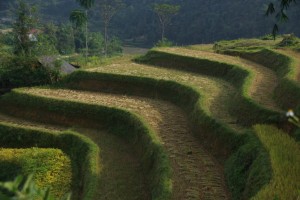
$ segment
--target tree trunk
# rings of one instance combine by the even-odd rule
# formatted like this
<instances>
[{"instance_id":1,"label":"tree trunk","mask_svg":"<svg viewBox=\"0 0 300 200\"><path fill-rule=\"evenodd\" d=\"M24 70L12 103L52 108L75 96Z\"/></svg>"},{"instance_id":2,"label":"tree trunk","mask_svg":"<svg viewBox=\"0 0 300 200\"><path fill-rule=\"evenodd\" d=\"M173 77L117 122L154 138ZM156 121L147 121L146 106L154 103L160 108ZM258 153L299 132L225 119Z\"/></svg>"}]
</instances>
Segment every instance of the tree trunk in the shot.
<instances>
[{"instance_id":1,"label":"tree trunk","mask_svg":"<svg viewBox=\"0 0 300 200\"><path fill-rule=\"evenodd\" d=\"M107 24L106 22L104 26L106 27L104 27L105 31L104 29L105 44L105 57L107 57L108 43L107 28L108 25Z\"/></svg>"},{"instance_id":2,"label":"tree trunk","mask_svg":"<svg viewBox=\"0 0 300 200\"><path fill-rule=\"evenodd\" d=\"M85 56L87 61L88 53L88 19L86 22L86 26L85 29L86 27L85 33L86 31L86 39L85 37L86 42L85 40L86 45L86 49ZM86 8L86 18L88 18L88 11Z\"/></svg>"},{"instance_id":3,"label":"tree trunk","mask_svg":"<svg viewBox=\"0 0 300 200\"><path fill-rule=\"evenodd\" d=\"M165 30L165 26L163 22L162 24L162 41L164 40Z\"/></svg>"}]
</instances>

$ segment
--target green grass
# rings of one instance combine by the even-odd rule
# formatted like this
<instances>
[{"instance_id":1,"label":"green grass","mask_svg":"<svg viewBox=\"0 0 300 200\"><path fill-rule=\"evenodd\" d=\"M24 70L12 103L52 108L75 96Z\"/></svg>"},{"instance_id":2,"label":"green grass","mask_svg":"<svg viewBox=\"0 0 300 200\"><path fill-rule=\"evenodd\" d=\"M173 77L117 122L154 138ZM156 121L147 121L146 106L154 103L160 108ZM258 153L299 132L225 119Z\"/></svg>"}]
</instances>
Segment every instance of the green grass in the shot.
<instances>
[{"instance_id":1,"label":"green grass","mask_svg":"<svg viewBox=\"0 0 300 200\"><path fill-rule=\"evenodd\" d=\"M266 150L258 138L250 130L244 135L243 140L244 142L237 151L234 152L231 156L226 162L225 168L226 176L228 183L230 189L232 193L232 199L236 200L243 199L249 199L258 193L264 186L268 184L272 176L272 169L271 165L269 161L269 156Z\"/></svg>"},{"instance_id":2,"label":"green grass","mask_svg":"<svg viewBox=\"0 0 300 200\"><path fill-rule=\"evenodd\" d=\"M282 41L283 38L280 36L278 37L277 37L275 41L271 39L267 40L254 38L252 39L245 39L229 40L225 40L216 42L213 47L215 51L221 51L233 49L239 50L248 49L260 49L261 47L265 48L266 47L273 47Z\"/></svg>"},{"instance_id":3,"label":"green grass","mask_svg":"<svg viewBox=\"0 0 300 200\"><path fill-rule=\"evenodd\" d=\"M264 122L265 123L272 122L273 119L278 117L279 113L266 108L262 106L256 102L250 97L249 93L250 87L253 81L255 75L250 69L242 68L235 64L231 64L224 62L212 60L209 58L199 58L188 56L178 54L170 53L163 49L155 49L150 51L144 56L137 59L136 61L157 66L177 69L196 73L214 77L220 78L227 81L233 85L240 91L240 95L232 98L233 103L232 104L231 114L238 117L240 122L241 123L246 126L250 126L255 124ZM249 113L245 116L244 113Z\"/></svg>"},{"instance_id":4,"label":"green grass","mask_svg":"<svg viewBox=\"0 0 300 200\"><path fill-rule=\"evenodd\" d=\"M0 146L3 148L29 148L33 147L44 148L53 148L60 149L70 157L72 166L72 189L74 197L80 197L83 199L90 199L93 197L97 184L98 166L98 160L99 149L92 141L85 137L74 132L69 131L65 132L59 132L46 130L13 125L8 123L0 123ZM65 176L61 176L62 179Z\"/></svg>"},{"instance_id":5,"label":"green grass","mask_svg":"<svg viewBox=\"0 0 300 200\"><path fill-rule=\"evenodd\" d=\"M259 138L266 149L270 157L270 161L272 166L273 175L271 180L269 184L264 187L260 191L253 199L270 199L291 200L296 199L300 197L300 164L300 153L299 144L297 143L285 133L272 126L262 125L258 125L254 127L254 129L256 134Z\"/></svg>"},{"instance_id":6,"label":"green grass","mask_svg":"<svg viewBox=\"0 0 300 200\"><path fill-rule=\"evenodd\" d=\"M271 178L271 167L268 161L268 156L264 148L257 138L253 136L252 132L240 135L227 127L227 125L220 123L210 116L203 108L204 106L201 95L198 91L191 87L171 81L158 80L147 78L119 75L104 74L100 73L78 72L69 77L64 86L80 89L80 87L71 83L82 83L78 85L83 85L85 81L93 80L93 82L97 91L106 89L113 93L120 93L132 95L141 94L140 90L136 90L136 86L148 92L145 96L158 98L170 101L182 108L189 114L189 118L193 125L195 134L209 142L214 153L230 158L226 163L226 168L225 172L227 177L227 181L234 199L240 199L241 196L250 197L256 194ZM108 85L113 85L113 88L108 87ZM102 87L98 88L100 84Z\"/></svg>"},{"instance_id":7,"label":"green grass","mask_svg":"<svg viewBox=\"0 0 300 200\"><path fill-rule=\"evenodd\" d=\"M170 197L172 189L171 174L168 158L159 140L148 126L137 116L127 111L118 109L81 103L77 102L60 100L34 96L23 93L21 89L18 89L2 97L0 102L6 106L1 107L1 111L9 113L13 115L21 115L36 121L39 121L70 126L80 126L90 128L95 128L106 129L133 144L137 150L137 154L141 159L143 167L149 183L152 197L152 199L159 200L167 199ZM95 191L93 183L89 188L93 191L88 193L88 195L92 195ZM97 176L88 178L92 178L97 179ZM93 176L90 172L88 175ZM93 170L94 168L88 169Z\"/></svg>"},{"instance_id":8,"label":"green grass","mask_svg":"<svg viewBox=\"0 0 300 200\"><path fill-rule=\"evenodd\" d=\"M126 59L128 57L134 57L131 55L125 55L119 56L107 57L91 56L86 59L84 56L75 54L77 55L63 56L64 59L72 64L77 65L75 66L80 66L81 69L88 69L92 68L96 66L105 66L113 63L118 62L124 58Z\"/></svg>"},{"instance_id":9,"label":"green grass","mask_svg":"<svg viewBox=\"0 0 300 200\"><path fill-rule=\"evenodd\" d=\"M274 97L277 102L284 110L288 110L290 108L297 108L297 106L300 111L300 85L295 81L296 73L295 65L292 58L279 53L271 49L266 49L264 48L258 51L238 51L240 50L224 51L223 53L242 57L261 64L274 70L279 78L279 84L275 91Z\"/></svg>"},{"instance_id":10,"label":"green grass","mask_svg":"<svg viewBox=\"0 0 300 200\"><path fill-rule=\"evenodd\" d=\"M50 188L50 191L55 197L60 198L64 196L67 193L71 191L72 177L72 170L70 158L59 149L51 149L33 148L28 149L0 149L0 180L3 181L13 180L16 176L21 174L27 176L33 174L36 185L41 188Z\"/></svg>"},{"instance_id":11,"label":"green grass","mask_svg":"<svg viewBox=\"0 0 300 200\"><path fill-rule=\"evenodd\" d=\"M75 84L86 81L92 81L96 84L95 89L112 93L132 94L158 98L172 102L186 111L193 126L193 130L196 135L207 142L213 152L223 158L229 158L225 164L225 172L227 180L233 199L272 199L278 197L282 199L289 199L288 194L296 195L299 189L298 183L290 187L288 183L294 183L285 167L292 167L292 175L299 181L299 165L293 168L292 163L299 163L299 146L297 150L293 140L282 137L278 130L270 126L255 126L256 136L251 130L241 135L229 128L227 124L222 123L211 116L206 107L207 106L200 91L187 85L183 85L173 81L166 81L149 78L78 71L69 77L57 87L67 87L81 89ZM135 141L134 144L141 156L143 163L143 167L148 176L153 199L169 199L172 189L170 168L167 157L159 141L154 134L140 118L130 112L118 109L42 97L27 94L21 88L1 98L0 102L2 106L0 109L15 115L25 115L32 120L43 120L48 123L60 123L66 125L74 125L98 128L105 128L130 142ZM138 61L175 68L221 78L235 85L240 91L241 101L237 104L239 115L247 126L257 123L268 122L269 117L276 117L280 114L266 109L255 102L249 97L249 88L253 78L252 72L226 63L212 61L208 59L199 59L186 56L173 55L153 50L146 56ZM286 68L291 66L288 60L280 59L272 64L278 75L287 76L291 71ZM258 43L257 47L251 48L249 52L254 52L258 49L262 49L263 44ZM238 40L237 44L244 46L243 42ZM288 176L288 181L282 180L284 176ZM288 147L286 151L281 146ZM283 183L278 189L277 185ZM282 158L288 158L288 162ZM278 64L278 68L273 64Z\"/></svg>"}]
</instances>

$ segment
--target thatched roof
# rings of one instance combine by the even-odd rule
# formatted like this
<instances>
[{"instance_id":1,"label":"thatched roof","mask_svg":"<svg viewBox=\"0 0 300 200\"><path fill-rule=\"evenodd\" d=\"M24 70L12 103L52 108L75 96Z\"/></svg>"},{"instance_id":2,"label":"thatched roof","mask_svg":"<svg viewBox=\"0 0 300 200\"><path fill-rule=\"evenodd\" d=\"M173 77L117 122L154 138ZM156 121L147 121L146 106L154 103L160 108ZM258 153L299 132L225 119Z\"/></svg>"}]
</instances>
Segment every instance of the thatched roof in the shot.
<instances>
[{"instance_id":1,"label":"thatched roof","mask_svg":"<svg viewBox=\"0 0 300 200\"><path fill-rule=\"evenodd\" d=\"M43 56L39 58L39 62L45 67L47 67L53 69L58 65L59 69L62 74L69 74L75 71L77 69L74 66L64 60L61 59L57 56Z\"/></svg>"}]
</instances>

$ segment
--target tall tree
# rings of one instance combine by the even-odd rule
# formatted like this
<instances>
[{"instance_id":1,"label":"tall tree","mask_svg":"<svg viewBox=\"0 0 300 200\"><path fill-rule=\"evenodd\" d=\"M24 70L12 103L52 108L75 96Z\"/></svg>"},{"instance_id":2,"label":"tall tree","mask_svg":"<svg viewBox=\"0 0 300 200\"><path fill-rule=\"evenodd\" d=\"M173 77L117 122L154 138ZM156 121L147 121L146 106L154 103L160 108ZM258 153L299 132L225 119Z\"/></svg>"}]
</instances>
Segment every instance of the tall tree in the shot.
<instances>
[{"instance_id":1,"label":"tall tree","mask_svg":"<svg viewBox=\"0 0 300 200\"><path fill-rule=\"evenodd\" d=\"M278 22L284 22L288 21L289 18L288 17L286 13L286 12L292 3L296 4L297 0L278 0L278 4L274 4L273 2L269 3L266 13L267 16L274 14L276 14L275 15L277 22L277 23L274 24L272 32L274 39L275 39L278 32L279 31Z\"/></svg>"},{"instance_id":2,"label":"tall tree","mask_svg":"<svg viewBox=\"0 0 300 200\"><path fill-rule=\"evenodd\" d=\"M87 33L85 33L86 39L85 37L86 51L86 59L88 55L88 11L94 4L95 0L76 0L80 5L82 7L85 9L85 32ZM83 18L84 19L82 16L82 15L77 9L77 14L80 15L82 21Z\"/></svg>"},{"instance_id":3,"label":"tall tree","mask_svg":"<svg viewBox=\"0 0 300 200\"><path fill-rule=\"evenodd\" d=\"M31 51L35 43L34 39L35 35L31 34L31 32L37 25L37 17L35 16L36 12L36 7L32 7L27 4L22 0L19 0L18 3L17 7L14 13L16 13L16 20L13 26L13 30L15 41L15 46L14 50L16 54L20 54L31 55Z\"/></svg>"},{"instance_id":4,"label":"tall tree","mask_svg":"<svg viewBox=\"0 0 300 200\"><path fill-rule=\"evenodd\" d=\"M180 7L179 5L175 5L163 3L164 4L154 4L153 10L157 15L159 19L161 27L161 39L163 40L165 37L165 31L166 27L170 24L172 17L178 13L180 9Z\"/></svg>"},{"instance_id":5,"label":"tall tree","mask_svg":"<svg viewBox=\"0 0 300 200\"><path fill-rule=\"evenodd\" d=\"M100 4L100 15L102 19L104 27L104 32L105 56L107 56L108 48L108 40L109 42L108 31L109 25L113 17L117 12L120 9L124 6L124 2L123 4L122 0L101 0Z\"/></svg>"}]
</instances>

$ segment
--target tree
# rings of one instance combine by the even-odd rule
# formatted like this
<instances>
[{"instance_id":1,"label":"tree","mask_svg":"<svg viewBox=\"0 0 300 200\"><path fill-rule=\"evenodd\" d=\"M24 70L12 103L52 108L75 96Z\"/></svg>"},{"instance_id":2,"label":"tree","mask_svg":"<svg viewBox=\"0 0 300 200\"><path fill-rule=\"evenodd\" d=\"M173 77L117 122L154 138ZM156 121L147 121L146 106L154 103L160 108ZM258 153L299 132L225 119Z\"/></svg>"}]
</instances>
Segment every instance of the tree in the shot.
<instances>
[{"instance_id":1,"label":"tree","mask_svg":"<svg viewBox=\"0 0 300 200\"><path fill-rule=\"evenodd\" d=\"M93 32L89 34L89 42L90 54L92 55L101 56L103 50L104 44L104 40L103 35L99 32Z\"/></svg>"},{"instance_id":2,"label":"tree","mask_svg":"<svg viewBox=\"0 0 300 200\"><path fill-rule=\"evenodd\" d=\"M21 54L26 55L30 55L31 57L31 51L35 43L34 39L36 36L29 33L37 26L37 17L35 16L36 12L36 7L32 7L27 4L22 0L20 0L15 11L16 15L16 20L13 26L14 42L14 50L15 54L19 55Z\"/></svg>"},{"instance_id":3,"label":"tree","mask_svg":"<svg viewBox=\"0 0 300 200\"><path fill-rule=\"evenodd\" d=\"M58 51L62 54L69 54L74 53L75 49L75 44L74 31L71 24L61 24L58 28L57 35L56 33L57 43L57 47Z\"/></svg>"},{"instance_id":4,"label":"tree","mask_svg":"<svg viewBox=\"0 0 300 200\"><path fill-rule=\"evenodd\" d=\"M165 31L166 27L170 24L172 17L178 13L180 9L180 6L178 5L167 4L163 3L165 4L154 4L153 10L158 16L160 22L161 28L161 39L163 40L165 37Z\"/></svg>"},{"instance_id":5,"label":"tree","mask_svg":"<svg viewBox=\"0 0 300 200\"><path fill-rule=\"evenodd\" d=\"M86 39L85 37L86 51L86 59L88 55L88 10L94 5L94 1L96 0L76 0L80 5L82 7L86 10L85 11L84 15L82 11L78 10L73 11L70 17L71 21L74 20L79 23L75 23L78 25L82 25L85 24L85 33ZM85 17L83 16L85 15Z\"/></svg>"},{"instance_id":6,"label":"tree","mask_svg":"<svg viewBox=\"0 0 300 200\"><path fill-rule=\"evenodd\" d=\"M297 0L279 0L279 5L274 4L273 2L269 3L266 13L267 16L271 15L275 13L276 13L275 17L276 17L277 22L285 22L289 19L286 13L286 12L292 3L294 3L295 4ZM278 24L276 22L273 27L272 33L275 40L277 34L279 30Z\"/></svg>"},{"instance_id":7,"label":"tree","mask_svg":"<svg viewBox=\"0 0 300 200\"><path fill-rule=\"evenodd\" d=\"M105 47L104 52L105 50L105 56L107 56L108 50L108 39L109 41L108 34L108 28L111 21L111 20L118 10L122 8L124 4L123 4L122 0L101 0L100 7L100 13L104 26L104 41Z\"/></svg>"}]
</instances>

